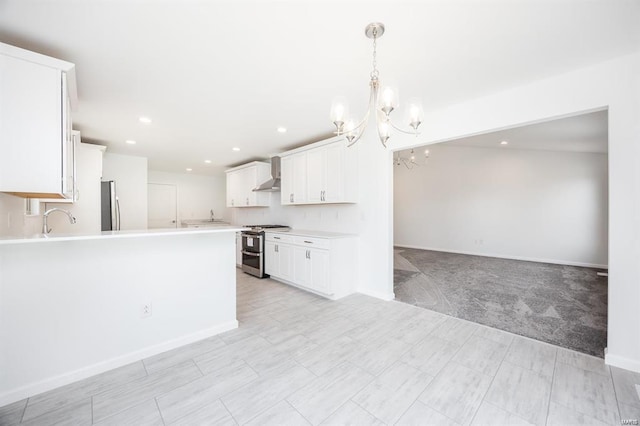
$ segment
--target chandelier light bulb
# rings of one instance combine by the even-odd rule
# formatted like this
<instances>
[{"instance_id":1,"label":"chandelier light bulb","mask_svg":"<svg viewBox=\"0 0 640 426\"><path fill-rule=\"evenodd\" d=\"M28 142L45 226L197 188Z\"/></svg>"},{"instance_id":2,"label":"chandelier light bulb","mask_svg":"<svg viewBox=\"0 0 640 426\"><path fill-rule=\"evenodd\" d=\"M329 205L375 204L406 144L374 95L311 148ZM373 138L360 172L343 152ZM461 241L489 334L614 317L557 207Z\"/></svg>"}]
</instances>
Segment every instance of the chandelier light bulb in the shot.
<instances>
[{"instance_id":1,"label":"chandelier light bulb","mask_svg":"<svg viewBox=\"0 0 640 426\"><path fill-rule=\"evenodd\" d=\"M343 133L344 129L344 126L348 112L348 105L345 97L341 96L337 96L333 101L332 104L330 116L331 116L331 120L336 127L336 133L339 134Z\"/></svg>"},{"instance_id":2,"label":"chandelier light bulb","mask_svg":"<svg viewBox=\"0 0 640 426\"><path fill-rule=\"evenodd\" d=\"M350 118L351 119L347 119L344 125L344 132L349 143L351 143L356 136L356 126L354 120Z\"/></svg>"},{"instance_id":3,"label":"chandelier light bulb","mask_svg":"<svg viewBox=\"0 0 640 426\"><path fill-rule=\"evenodd\" d=\"M421 123L422 123L424 114L421 102L418 98L414 98L409 101L409 104L407 110L407 117L406 122L414 131L417 136L417 130Z\"/></svg>"},{"instance_id":4,"label":"chandelier light bulb","mask_svg":"<svg viewBox=\"0 0 640 426\"><path fill-rule=\"evenodd\" d=\"M390 136L390 126L388 122L380 122L378 129L379 137L383 145L386 146L386 143Z\"/></svg>"},{"instance_id":5,"label":"chandelier light bulb","mask_svg":"<svg viewBox=\"0 0 640 426\"><path fill-rule=\"evenodd\" d=\"M385 114L388 117L391 112L398 106L397 95L397 90L389 86L387 86L382 89L382 92L380 102L380 108Z\"/></svg>"}]
</instances>

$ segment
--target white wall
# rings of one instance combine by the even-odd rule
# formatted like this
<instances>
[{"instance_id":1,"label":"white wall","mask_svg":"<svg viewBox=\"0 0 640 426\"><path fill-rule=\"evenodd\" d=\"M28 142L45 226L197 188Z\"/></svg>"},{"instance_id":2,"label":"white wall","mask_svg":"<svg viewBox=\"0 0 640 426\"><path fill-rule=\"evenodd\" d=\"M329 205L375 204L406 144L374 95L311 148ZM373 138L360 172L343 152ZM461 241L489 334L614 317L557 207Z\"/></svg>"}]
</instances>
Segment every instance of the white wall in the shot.
<instances>
[{"instance_id":1,"label":"white wall","mask_svg":"<svg viewBox=\"0 0 640 426\"><path fill-rule=\"evenodd\" d=\"M147 158L108 153L103 156L103 169L102 180L114 180L116 183L116 191L120 202L121 222L121 230L139 230L147 228Z\"/></svg>"},{"instance_id":2,"label":"white wall","mask_svg":"<svg viewBox=\"0 0 640 426\"><path fill-rule=\"evenodd\" d=\"M42 220L41 216L25 216L25 199L20 197L2 193L0 193L0 237L13 236L22 236L40 233L42 229Z\"/></svg>"},{"instance_id":3,"label":"white wall","mask_svg":"<svg viewBox=\"0 0 640 426\"><path fill-rule=\"evenodd\" d=\"M421 137L417 139L411 138L395 137L393 149L401 149L458 138L591 111L608 108L609 140L609 284L608 351L605 357L607 363L640 372L640 281L640 168L640 52L518 87L489 96L454 105L441 110L428 112ZM391 221L376 224L381 228L394 226ZM392 204L392 193L387 196L388 203ZM386 283L391 289L392 281Z\"/></svg>"},{"instance_id":4,"label":"white wall","mask_svg":"<svg viewBox=\"0 0 640 426\"><path fill-rule=\"evenodd\" d=\"M51 203L46 203L41 212L42 214L47 209L57 207L70 211L76 218L76 224L71 224L66 216L59 212L50 214L48 218L48 226L53 234L89 234L101 232L101 187L102 165L104 146L80 143L76 149L76 163L78 194L78 199L73 204Z\"/></svg>"},{"instance_id":5,"label":"white wall","mask_svg":"<svg viewBox=\"0 0 640 426\"><path fill-rule=\"evenodd\" d=\"M403 166L396 166L394 174L394 240L396 245L419 248L575 265L604 267L607 263L608 186L607 154L527 150L523 149L451 146L441 144L430 147L431 154L427 164L410 170Z\"/></svg>"},{"instance_id":6,"label":"white wall","mask_svg":"<svg viewBox=\"0 0 640 426\"><path fill-rule=\"evenodd\" d=\"M46 240L0 246L0 399L1 406L156 354L237 327L235 303L235 231L219 231L211 233L160 235L152 233L144 236L64 241ZM152 303L152 316L141 319L141 306L147 303Z\"/></svg>"},{"instance_id":7,"label":"white wall","mask_svg":"<svg viewBox=\"0 0 640 426\"><path fill-rule=\"evenodd\" d=\"M173 184L177 186L177 197L178 227L182 220L195 219L210 219L210 210L213 209L216 219L231 219L230 209L226 209L226 201L225 197L226 187L225 175L217 176L210 176L174 173L148 170L148 183Z\"/></svg>"}]
</instances>

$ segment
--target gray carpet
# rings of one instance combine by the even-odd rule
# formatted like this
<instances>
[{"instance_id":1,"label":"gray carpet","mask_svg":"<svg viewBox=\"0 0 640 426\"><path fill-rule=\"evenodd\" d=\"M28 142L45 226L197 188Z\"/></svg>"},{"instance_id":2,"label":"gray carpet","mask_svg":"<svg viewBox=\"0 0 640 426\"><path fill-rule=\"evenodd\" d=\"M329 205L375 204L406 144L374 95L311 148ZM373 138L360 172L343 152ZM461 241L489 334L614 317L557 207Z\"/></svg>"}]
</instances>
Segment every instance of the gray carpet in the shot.
<instances>
[{"instance_id":1,"label":"gray carpet","mask_svg":"<svg viewBox=\"0 0 640 426\"><path fill-rule=\"evenodd\" d=\"M395 249L394 289L397 300L460 318L593 355L602 357L606 341L607 311L607 278L596 276L597 269L465 255L413 249Z\"/></svg>"}]
</instances>

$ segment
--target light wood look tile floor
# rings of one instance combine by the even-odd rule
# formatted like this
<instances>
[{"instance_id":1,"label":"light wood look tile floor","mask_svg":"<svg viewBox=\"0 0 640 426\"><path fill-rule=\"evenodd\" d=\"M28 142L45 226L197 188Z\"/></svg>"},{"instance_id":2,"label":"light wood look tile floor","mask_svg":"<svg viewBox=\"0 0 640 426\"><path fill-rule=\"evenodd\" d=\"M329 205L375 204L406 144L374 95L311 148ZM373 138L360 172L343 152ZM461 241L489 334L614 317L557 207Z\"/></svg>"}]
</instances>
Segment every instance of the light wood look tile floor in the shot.
<instances>
[{"instance_id":1,"label":"light wood look tile floor","mask_svg":"<svg viewBox=\"0 0 640 426\"><path fill-rule=\"evenodd\" d=\"M271 280L260 280L238 273L238 329L0 408L0 425L249 425L384 425L619 425L622 420L640 419L640 374L605 366L601 359L531 340L399 302L386 302L356 294L335 303Z\"/></svg>"}]
</instances>

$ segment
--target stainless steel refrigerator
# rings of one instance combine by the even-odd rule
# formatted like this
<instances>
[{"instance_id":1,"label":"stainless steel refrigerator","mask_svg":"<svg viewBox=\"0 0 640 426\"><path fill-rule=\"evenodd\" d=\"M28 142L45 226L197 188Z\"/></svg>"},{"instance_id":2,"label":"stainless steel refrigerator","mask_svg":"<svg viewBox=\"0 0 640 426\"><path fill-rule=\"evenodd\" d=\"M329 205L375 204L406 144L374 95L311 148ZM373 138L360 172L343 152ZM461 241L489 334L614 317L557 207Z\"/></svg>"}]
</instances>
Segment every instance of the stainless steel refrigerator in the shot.
<instances>
[{"instance_id":1,"label":"stainless steel refrigerator","mask_svg":"<svg viewBox=\"0 0 640 426\"><path fill-rule=\"evenodd\" d=\"M119 200L116 194L116 186L115 181L101 181L101 231L107 231L120 230L120 211Z\"/></svg>"}]
</instances>

